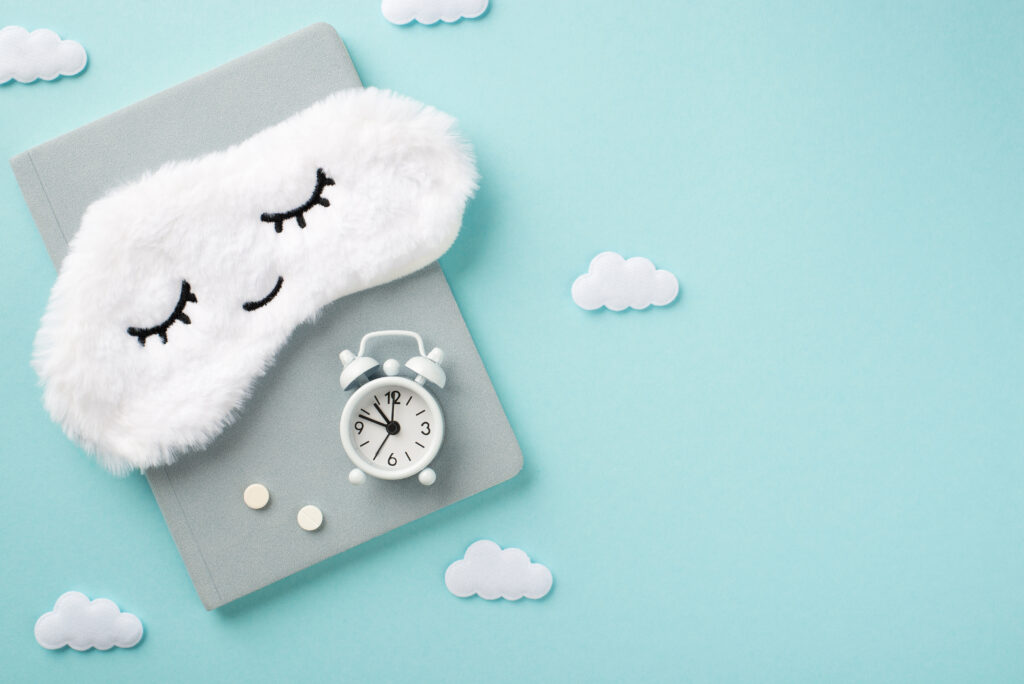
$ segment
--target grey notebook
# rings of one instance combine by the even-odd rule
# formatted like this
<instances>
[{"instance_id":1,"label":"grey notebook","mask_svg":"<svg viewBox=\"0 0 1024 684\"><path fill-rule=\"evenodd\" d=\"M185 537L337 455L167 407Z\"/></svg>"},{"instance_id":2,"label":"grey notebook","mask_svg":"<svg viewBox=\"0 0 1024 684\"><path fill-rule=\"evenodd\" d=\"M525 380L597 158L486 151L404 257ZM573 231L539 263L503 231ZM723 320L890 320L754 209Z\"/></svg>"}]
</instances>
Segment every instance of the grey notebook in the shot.
<instances>
[{"instance_id":1,"label":"grey notebook","mask_svg":"<svg viewBox=\"0 0 1024 684\"><path fill-rule=\"evenodd\" d=\"M260 379L238 419L205 452L186 456L172 466L148 471L147 478L203 604L213 609L370 539L513 477L522 468L522 454L440 268L435 264L404 279L336 301L313 324L300 325L267 374ZM216 69L21 154L10 162L51 257L58 266L87 206L110 189L170 160L191 158L238 142L339 89L362 86L343 44L332 26L316 24ZM339 388L339 350L357 347L363 333L383 329L409 329L422 334L428 347L442 347L449 384L435 393L446 418L445 444L432 465L439 478L432 487L421 486L415 478L390 483L369 478L361 487L347 482L351 465L340 446L339 421L346 394ZM270 488L271 502L264 510L249 510L241 497L246 485L259 482ZM373 347L373 356L404 361L417 351L399 339ZM315 504L325 515L322 528L310 534L295 522L299 508Z\"/></svg>"}]
</instances>

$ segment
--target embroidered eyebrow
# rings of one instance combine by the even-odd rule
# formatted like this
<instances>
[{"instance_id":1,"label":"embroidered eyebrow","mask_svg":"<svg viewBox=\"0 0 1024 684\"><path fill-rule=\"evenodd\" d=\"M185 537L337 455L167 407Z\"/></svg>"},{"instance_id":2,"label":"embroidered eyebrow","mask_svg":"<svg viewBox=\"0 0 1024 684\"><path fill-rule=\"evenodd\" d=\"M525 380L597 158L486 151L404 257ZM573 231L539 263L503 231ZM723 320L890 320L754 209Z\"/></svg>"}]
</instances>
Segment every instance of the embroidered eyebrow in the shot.
<instances>
[{"instance_id":1,"label":"embroidered eyebrow","mask_svg":"<svg viewBox=\"0 0 1024 684\"><path fill-rule=\"evenodd\" d=\"M183 312L189 302L198 303L197 297L192 293L190 284L186 280L182 280L180 293L178 301L171 315L162 323L156 326L146 328L128 327L127 333L137 338L140 345L145 346L146 339L153 335L159 336L165 345L167 342L167 331L175 322L179 321L187 325L191 323L190 317Z\"/></svg>"},{"instance_id":2,"label":"embroidered eyebrow","mask_svg":"<svg viewBox=\"0 0 1024 684\"><path fill-rule=\"evenodd\" d=\"M305 213L317 205L329 207L331 202L321 195L327 186L335 185L335 181L326 175L322 168L318 168L316 175L316 184L313 192L309 199L300 206L287 212L277 213L261 213L261 221L274 224L275 232L279 233L283 232L283 224L287 219L294 218L301 229L306 226Z\"/></svg>"}]
</instances>

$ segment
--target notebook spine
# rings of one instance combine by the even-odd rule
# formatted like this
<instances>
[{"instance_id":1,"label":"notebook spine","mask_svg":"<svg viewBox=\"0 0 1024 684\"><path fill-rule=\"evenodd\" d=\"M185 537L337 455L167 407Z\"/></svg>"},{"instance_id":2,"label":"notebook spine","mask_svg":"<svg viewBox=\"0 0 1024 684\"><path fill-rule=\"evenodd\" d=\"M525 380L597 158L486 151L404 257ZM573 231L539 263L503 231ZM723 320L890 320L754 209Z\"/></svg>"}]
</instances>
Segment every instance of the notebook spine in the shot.
<instances>
[{"instance_id":1,"label":"notebook spine","mask_svg":"<svg viewBox=\"0 0 1024 684\"><path fill-rule=\"evenodd\" d=\"M30 212L42 238L49 255L55 266L59 266L68 249L66 237L54 211L44 184L33 161L29 150L10 159L10 164Z\"/></svg>"}]
</instances>

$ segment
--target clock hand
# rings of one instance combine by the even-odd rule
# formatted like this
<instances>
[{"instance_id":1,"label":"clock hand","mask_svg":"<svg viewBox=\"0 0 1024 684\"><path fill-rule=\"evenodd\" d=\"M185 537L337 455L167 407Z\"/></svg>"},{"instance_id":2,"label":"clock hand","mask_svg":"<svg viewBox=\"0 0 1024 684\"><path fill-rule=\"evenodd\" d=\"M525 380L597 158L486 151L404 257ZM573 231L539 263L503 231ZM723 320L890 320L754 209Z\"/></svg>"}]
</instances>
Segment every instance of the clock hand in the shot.
<instances>
[{"instance_id":1,"label":"clock hand","mask_svg":"<svg viewBox=\"0 0 1024 684\"><path fill-rule=\"evenodd\" d=\"M378 412L382 418L385 422L385 424L392 422L384 413L380 407L379 404L375 403L374 407Z\"/></svg>"},{"instance_id":2,"label":"clock hand","mask_svg":"<svg viewBox=\"0 0 1024 684\"><path fill-rule=\"evenodd\" d=\"M391 400L392 398L391 411L391 417L389 421L389 423L394 422L395 407L396 403L395 398L392 394Z\"/></svg>"},{"instance_id":3,"label":"clock hand","mask_svg":"<svg viewBox=\"0 0 1024 684\"><path fill-rule=\"evenodd\" d=\"M359 417L360 420L365 420L376 424L386 428L388 424L376 420L364 415L360 414Z\"/></svg>"},{"instance_id":4,"label":"clock hand","mask_svg":"<svg viewBox=\"0 0 1024 684\"><path fill-rule=\"evenodd\" d=\"M389 432L385 437L381 444L378 448L375 454L374 459L376 459L379 455L381 450L389 437L391 436Z\"/></svg>"}]
</instances>

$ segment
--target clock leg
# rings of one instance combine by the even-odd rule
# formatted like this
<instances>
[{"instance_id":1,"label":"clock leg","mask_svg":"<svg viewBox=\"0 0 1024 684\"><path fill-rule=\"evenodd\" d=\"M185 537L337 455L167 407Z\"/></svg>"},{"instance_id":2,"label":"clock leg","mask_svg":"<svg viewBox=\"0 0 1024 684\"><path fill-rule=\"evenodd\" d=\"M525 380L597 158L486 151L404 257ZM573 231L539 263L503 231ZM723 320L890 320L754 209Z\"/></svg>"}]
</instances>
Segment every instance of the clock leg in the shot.
<instances>
[{"instance_id":1,"label":"clock leg","mask_svg":"<svg viewBox=\"0 0 1024 684\"><path fill-rule=\"evenodd\" d=\"M418 477L419 481L422 485L427 486L434 484L436 480L436 473L430 468L425 468L419 473Z\"/></svg>"},{"instance_id":2,"label":"clock leg","mask_svg":"<svg viewBox=\"0 0 1024 684\"><path fill-rule=\"evenodd\" d=\"M350 472L348 476L349 482L355 485L360 485L365 482L366 476L364 472L358 468L353 468Z\"/></svg>"}]
</instances>

